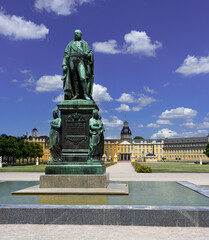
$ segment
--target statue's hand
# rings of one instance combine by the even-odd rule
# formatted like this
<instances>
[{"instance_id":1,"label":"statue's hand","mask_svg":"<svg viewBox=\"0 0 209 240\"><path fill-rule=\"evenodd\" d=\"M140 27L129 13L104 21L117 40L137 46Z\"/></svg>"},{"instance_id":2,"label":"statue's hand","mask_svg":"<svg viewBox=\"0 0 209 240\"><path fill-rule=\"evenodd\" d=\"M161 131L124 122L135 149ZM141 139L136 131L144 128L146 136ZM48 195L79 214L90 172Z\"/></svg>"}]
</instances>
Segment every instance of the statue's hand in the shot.
<instances>
[{"instance_id":1,"label":"statue's hand","mask_svg":"<svg viewBox=\"0 0 209 240\"><path fill-rule=\"evenodd\" d=\"M64 72L68 70L68 67L67 66L63 66L63 70Z\"/></svg>"}]
</instances>

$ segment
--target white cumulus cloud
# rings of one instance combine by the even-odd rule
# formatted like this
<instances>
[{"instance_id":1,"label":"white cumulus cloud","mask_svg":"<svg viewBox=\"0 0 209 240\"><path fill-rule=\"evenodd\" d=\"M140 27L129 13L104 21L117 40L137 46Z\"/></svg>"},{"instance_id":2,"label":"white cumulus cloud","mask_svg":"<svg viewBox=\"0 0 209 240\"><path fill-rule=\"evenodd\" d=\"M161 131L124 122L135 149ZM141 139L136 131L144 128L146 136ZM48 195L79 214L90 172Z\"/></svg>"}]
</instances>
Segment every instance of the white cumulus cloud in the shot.
<instances>
[{"instance_id":1,"label":"white cumulus cloud","mask_svg":"<svg viewBox=\"0 0 209 240\"><path fill-rule=\"evenodd\" d=\"M208 111L206 118L205 116L204 121L209 121L209 113Z\"/></svg>"},{"instance_id":2,"label":"white cumulus cloud","mask_svg":"<svg viewBox=\"0 0 209 240\"><path fill-rule=\"evenodd\" d=\"M136 100L137 106L133 107L132 110L135 111L139 111L143 108L156 101L156 99L152 97L146 96L148 95L141 94L139 98Z\"/></svg>"},{"instance_id":3,"label":"white cumulus cloud","mask_svg":"<svg viewBox=\"0 0 209 240\"><path fill-rule=\"evenodd\" d=\"M120 106L114 110L121 112L122 111L128 112L131 111L130 107L126 104L120 104Z\"/></svg>"},{"instance_id":4,"label":"white cumulus cloud","mask_svg":"<svg viewBox=\"0 0 209 240\"><path fill-rule=\"evenodd\" d=\"M124 39L124 43L122 47L119 47L116 40L110 40L102 42L94 42L93 45L94 51L97 52L112 54L122 53L125 54L137 54L140 56L144 55L145 56L154 56L156 55L156 51L157 49L162 47L162 43L158 42L160 41L155 41L153 44L149 36L143 31L139 31L133 30L129 33L125 34Z\"/></svg>"},{"instance_id":5,"label":"white cumulus cloud","mask_svg":"<svg viewBox=\"0 0 209 240\"><path fill-rule=\"evenodd\" d=\"M57 14L58 15L62 15L64 16L69 15L76 11L78 6L83 4L92 2L94 0L36 0L35 2L35 6L38 10L42 10L44 9L48 12L53 12Z\"/></svg>"},{"instance_id":6,"label":"white cumulus cloud","mask_svg":"<svg viewBox=\"0 0 209 240\"><path fill-rule=\"evenodd\" d=\"M131 94L127 93L122 93L122 94L116 101L122 102L124 103L133 103L136 105L134 106L129 110L134 111L139 111L143 108L152 103L156 101L156 99L152 97L146 96L148 95L142 94L138 95L140 97L135 97L131 96L133 95L136 95L133 91L132 94L132 95ZM127 104L123 104L125 105Z\"/></svg>"},{"instance_id":7,"label":"white cumulus cloud","mask_svg":"<svg viewBox=\"0 0 209 240\"><path fill-rule=\"evenodd\" d=\"M200 129L209 129L209 122L205 121L197 125L197 128Z\"/></svg>"},{"instance_id":8,"label":"white cumulus cloud","mask_svg":"<svg viewBox=\"0 0 209 240\"><path fill-rule=\"evenodd\" d=\"M63 87L62 85L61 76L57 75L53 76L43 76L48 78L43 78L42 76L37 82L37 84L36 91L42 92L47 90L48 88L48 82L51 82L50 91L54 91L58 90ZM93 100L94 98L95 102L100 103L106 101L110 101L114 100L112 98L107 91L107 88L99 84L94 84L93 95ZM51 101L55 102L59 102L63 100L64 100L64 94L61 94ZM103 112L107 113L107 110L101 110L101 112ZM50 77L53 77L51 80ZM39 81L41 82L38 83L38 81Z\"/></svg>"},{"instance_id":9,"label":"white cumulus cloud","mask_svg":"<svg viewBox=\"0 0 209 240\"><path fill-rule=\"evenodd\" d=\"M123 121L117 118L119 117L116 116L110 116L111 118L111 120L104 118L102 118L102 120L104 124L107 128L114 128L119 127L123 125Z\"/></svg>"},{"instance_id":10,"label":"white cumulus cloud","mask_svg":"<svg viewBox=\"0 0 209 240\"><path fill-rule=\"evenodd\" d=\"M157 92L155 90L148 87L149 86L144 86L144 91L148 93L155 94Z\"/></svg>"},{"instance_id":11,"label":"white cumulus cloud","mask_svg":"<svg viewBox=\"0 0 209 240\"><path fill-rule=\"evenodd\" d=\"M178 108L164 111L159 117L159 118L166 119L189 119L193 118L197 115L197 111L189 108L179 107Z\"/></svg>"},{"instance_id":12,"label":"white cumulus cloud","mask_svg":"<svg viewBox=\"0 0 209 240\"><path fill-rule=\"evenodd\" d=\"M93 98L98 104L104 101L111 101L113 100L109 93L108 94L107 88L99 84L94 84L93 94Z\"/></svg>"},{"instance_id":13,"label":"white cumulus cloud","mask_svg":"<svg viewBox=\"0 0 209 240\"><path fill-rule=\"evenodd\" d=\"M53 75L55 76L47 75L43 75L36 83L36 92L50 92L59 90L63 88L63 81L61 79L61 75Z\"/></svg>"},{"instance_id":14,"label":"white cumulus cloud","mask_svg":"<svg viewBox=\"0 0 209 240\"><path fill-rule=\"evenodd\" d=\"M209 73L209 56L205 57L197 57L188 55L186 59L185 59L183 63L176 71L178 73L180 73L185 76L203 74Z\"/></svg>"},{"instance_id":15,"label":"white cumulus cloud","mask_svg":"<svg viewBox=\"0 0 209 240\"><path fill-rule=\"evenodd\" d=\"M56 98L51 101L55 102L60 102L64 100L64 94L62 93L60 94L59 94Z\"/></svg>"},{"instance_id":16,"label":"white cumulus cloud","mask_svg":"<svg viewBox=\"0 0 209 240\"><path fill-rule=\"evenodd\" d=\"M140 128L143 128L144 127L143 124L138 124L139 129Z\"/></svg>"},{"instance_id":17,"label":"white cumulus cloud","mask_svg":"<svg viewBox=\"0 0 209 240\"><path fill-rule=\"evenodd\" d=\"M151 139L155 139L168 138L178 137L179 135L178 133L169 129L165 128L164 128L160 130L156 133L151 136Z\"/></svg>"},{"instance_id":18,"label":"white cumulus cloud","mask_svg":"<svg viewBox=\"0 0 209 240\"><path fill-rule=\"evenodd\" d=\"M184 123L181 125L187 128L192 128L196 127L196 124L190 121Z\"/></svg>"},{"instance_id":19,"label":"white cumulus cloud","mask_svg":"<svg viewBox=\"0 0 209 240\"><path fill-rule=\"evenodd\" d=\"M142 31L141 32L133 30L132 31L124 36L124 39L127 45L127 53L143 55L150 56L155 56L156 52L155 54L156 49L162 47L162 45L160 42L156 41L153 43L152 44L151 40L149 36L147 36L146 32Z\"/></svg>"},{"instance_id":20,"label":"white cumulus cloud","mask_svg":"<svg viewBox=\"0 0 209 240\"><path fill-rule=\"evenodd\" d=\"M159 124L153 123L149 123L149 125L148 123L146 127L153 128L159 128L161 126Z\"/></svg>"},{"instance_id":21,"label":"white cumulus cloud","mask_svg":"<svg viewBox=\"0 0 209 240\"><path fill-rule=\"evenodd\" d=\"M7 37L11 37L11 38L16 40L29 39L44 39L49 32L49 30L44 24L38 25L33 22L29 20L28 21L26 20L22 17L13 15L9 15L5 14L2 12L0 12L0 34Z\"/></svg>"},{"instance_id":22,"label":"white cumulus cloud","mask_svg":"<svg viewBox=\"0 0 209 240\"><path fill-rule=\"evenodd\" d=\"M170 120L166 119L160 119L156 121L157 124L164 125L173 125L173 124Z\"/></svg>"},{"instance_id":23,"label":"white cumulus cloud","mask_svg":"<svg viewBox=\"0 0 209 240\"><path fill-rule=\"evenodd\" d=\"M136 100L131 94L127 93L122 93L122 95L117 99L115 100L117 101L125 103L134 103Z\"/></svg>"},{"instance_id":24,"label":"white cumulus cloud","mask_svg":"<svg viewBox=\"0 0 209 240\"><path fill-rule=\"evenodd\" d=\"M122 52L116 48L118 48L117 43L117 41L115 40L108 40L110 41L100 42L94 42L92 45L95 52L100 52L108 54L116 54Z\"/></svg>"}]
</instances>

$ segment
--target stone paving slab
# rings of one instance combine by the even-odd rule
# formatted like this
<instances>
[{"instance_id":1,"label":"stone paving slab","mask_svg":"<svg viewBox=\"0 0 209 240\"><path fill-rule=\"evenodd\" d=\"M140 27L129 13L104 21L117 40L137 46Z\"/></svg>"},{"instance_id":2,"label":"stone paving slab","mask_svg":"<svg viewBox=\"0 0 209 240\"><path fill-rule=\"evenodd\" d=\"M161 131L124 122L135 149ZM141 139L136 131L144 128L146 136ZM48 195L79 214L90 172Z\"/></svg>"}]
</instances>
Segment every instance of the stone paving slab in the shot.
<instances>
[{"instance_id":1,"label":"stone paving slab","mask_svg":"<svg viewBox=\"0 0 209 240\"><path fill-rule=\"evenodd\" d=\"M186 181L179 181L181 182L176 182L184 186L190 188L188 189L192 189L192 190L201 194L209 198L209 189L208 187L204 187L196 185Z\"/></svg>"},{"instance_id":2,"label":"stone paving slab","mask_svg":"<svg viewBox=\"0 0 209 240\"><path fill-rule=\"evenodd\" d=\"M109 239L118 240L136 240L140 239L145 240L186 240L209 240L209 232L208 228L182 228L178 227L174 228L170 227L152 227L130 226L106 226L84 225L43 225L13 225L0 225L0 230L1 234L0 239L3 240L20 240L24 239L29 240L53 240L62 239L85 240L105 240Z\"/></svg>"},{"instance_id":3,"label":"stone paving slab","mask_svg":"<svg viewBox=\"0 0 209 240\"><path fill-rule=\"evenodd\" d=\"M113 181L177 181L175 182L182 181L187 181L197 185L209 186L209 173L136 173L133 168L130 162L120 162L108 168L107 167L107 172L110 173L110 180ZM39 181L40 177L40 175L44 175L43 171L42 173L34 172L0 172L0 180L7 181L18 181L22 180L25 181Z\"/></svg>"},{"instance_id":4,"label":"stone paving slab","mask_svg":"<svg viewBox=\"0 0 209 240\"><path fill-rule=\"evenodd\" d=\"M202 185L209 186L209 173L136 173L130 162L120 162L108 168L107 167L107 171L110 175L110 180L113 181L177 181L175 182L183 181L187 181L197 185Z\"/></svg>"},{"instance_id":5,"label":"stone paving slab","mask_svg":"<svg viewBox=\"0 0 209 240\"><path fill-rule=\"evenodd\" d=\"M19 190L12 193L12 195L24 195L28 194L37 195L43 195L50 194L61 195L65 194L70 195L68 194L85 195L83 194L92 195L128 195L128 185L126 184L110 183L107 188L40 188L40 186L38 185Z\"/></svg>"}]
</instances>

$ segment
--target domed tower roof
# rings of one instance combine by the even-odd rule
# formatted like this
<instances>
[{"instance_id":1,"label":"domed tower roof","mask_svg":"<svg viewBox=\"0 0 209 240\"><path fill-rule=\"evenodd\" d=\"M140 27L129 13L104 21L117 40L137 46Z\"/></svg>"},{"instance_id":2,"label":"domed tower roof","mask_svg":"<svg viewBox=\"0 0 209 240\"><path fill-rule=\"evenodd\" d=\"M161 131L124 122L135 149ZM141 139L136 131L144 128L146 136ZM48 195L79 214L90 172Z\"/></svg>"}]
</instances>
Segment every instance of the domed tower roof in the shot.
<instances>
[{"instance_id":1,"label":"domed tower roof","mask_svg":"<svg viewBox=\"0 0 209 240\"><path fill-rule=\"evenodd\" d=\"M127 121L126 122L125 120L124 125L121 131L121 139L132 139L132 134Z\"/></svg>"},{"instance_id":2,"label":"domed tower roof","mask_svg":"<svg viewBox=\"0 0 209 240\"><path fill-rule=\"evenodd\" d=\"M35 129L32 129L32 135L33 137L37 137L38 136L38 132L37 128L33 128Z\"/></svg>"}]
</instances>

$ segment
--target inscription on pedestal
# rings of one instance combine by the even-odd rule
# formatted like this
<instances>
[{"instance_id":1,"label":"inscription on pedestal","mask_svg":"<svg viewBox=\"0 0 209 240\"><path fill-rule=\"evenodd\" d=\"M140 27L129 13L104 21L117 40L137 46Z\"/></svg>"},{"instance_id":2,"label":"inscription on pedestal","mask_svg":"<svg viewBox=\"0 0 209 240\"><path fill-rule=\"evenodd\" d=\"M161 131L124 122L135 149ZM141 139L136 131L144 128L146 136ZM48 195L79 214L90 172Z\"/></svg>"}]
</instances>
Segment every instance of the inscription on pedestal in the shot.
<instances>
[{"instance_id":1,"label":"inscription on pedestal","mask_svg":"<svg viewBox=\"0 0 209 240\"><path fill-rule=\"evenodd\" d=\"M77 135L83 135L86 131L86 124L85 122L81 122L75 123L77 122L72 122L68 121L67 124L68 122L67 126L69 126L68 134Z\"/></svg>"},{"instance_id":2,"label":"inscription on pedestal","mask_svg":"<svg viewBox=\"0 0 209 240\"><path fill-rule=\"evenodd\" d=\"M69 141L74 143L74 145L78 145L78 143L82 141L86 141L87 140L87 136L83 135L84 136L78 135L80 136L72 135L66 135L65 137L66 141Z\"/></svg>"}]
</instances>

